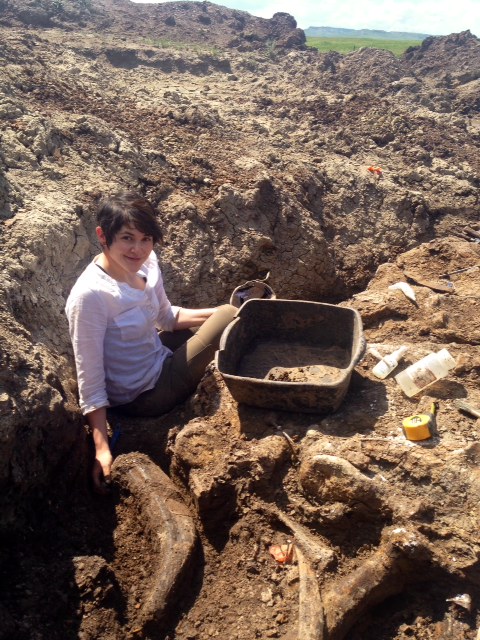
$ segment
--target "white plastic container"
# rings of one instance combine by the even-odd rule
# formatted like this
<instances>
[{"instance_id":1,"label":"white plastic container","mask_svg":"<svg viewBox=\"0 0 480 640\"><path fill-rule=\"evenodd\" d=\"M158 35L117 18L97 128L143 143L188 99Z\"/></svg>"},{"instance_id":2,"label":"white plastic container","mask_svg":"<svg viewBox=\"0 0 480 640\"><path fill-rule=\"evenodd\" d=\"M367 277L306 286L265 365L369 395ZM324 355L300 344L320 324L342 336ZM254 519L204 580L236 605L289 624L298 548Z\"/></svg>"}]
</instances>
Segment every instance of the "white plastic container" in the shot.
<instances>
[{"instance_id":1,"label":"white plastic container","mask_svg":"<svg viewBox=\"0 0 480 640\"><path fill-rule=\"evenodd\" d=\"M376 376L377 378L382 379L386 378L398 365L399 362L405 353L408 349L408 347L402 346L390 354L385 356L376 364L372 370L372 374Z\"/></svg>"},{"instance_id":2,"label":"white plastic container","mask_svg":"<svg viewBox=\"0 0 480 640\"><path fill-rule=\"evenodd\" d=\"M438 380L447 376L449 372L456 364L455 360L445 348L438 352L429 354L394 377L406 395L411 397L417 394L425 388Z\"/></svg>"}]
</instances>

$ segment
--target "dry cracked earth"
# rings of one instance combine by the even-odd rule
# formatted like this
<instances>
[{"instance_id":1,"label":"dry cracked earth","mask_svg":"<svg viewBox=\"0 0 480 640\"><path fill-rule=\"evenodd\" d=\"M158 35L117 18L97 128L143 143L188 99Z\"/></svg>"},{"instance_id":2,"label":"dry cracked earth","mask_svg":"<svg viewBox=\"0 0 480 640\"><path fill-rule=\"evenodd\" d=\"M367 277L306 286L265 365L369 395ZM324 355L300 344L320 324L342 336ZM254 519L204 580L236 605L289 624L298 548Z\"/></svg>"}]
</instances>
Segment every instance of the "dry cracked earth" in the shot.
<instances>
[{"instance_id":1,"label":"dry cracked earth","mask_svg":"<svg viewBox=\"0 0 480 640\"><path fill-rule=\"evenodd\" d=\"M229 640L280 638L287 640L427 640L478 640L480 624L479 503L480 428L476 417L458 409L458 400L480 407L479 98L480 41L469 32L430 39L398 58L383 50L362 49L346 56L311 51L292 17L282 13L265 20L207 2L175 2L152 6L110 1L0 0L0 102L0 315L0 638L12 640L74 639ZM368 348L354 370L343 404L331 414L274 410L236 403L213 362L192 399L160 419L131 420L112 412L109 423L115 436L115 484L109 497L94 495L89 488L90 441L78 409L72 357L63 306L75 278L96 252L94 210L100 195L135 188L158 204L166 238L158 253L171 301L192 307L224 303L239 283L271 273L269 282L279 299L333 303L359 311ZM447 348L457 363L448 376L411 399L404 395L392 375L380 381L371 374L378 353L385 355L401 345L409 346L399 371L431 351ZM403 418L427 409L439 404L431 439L419 442L407 441L401 427ZM390 285L400 281L412 286L415 302Z\"/></svg>"}]
</instances>

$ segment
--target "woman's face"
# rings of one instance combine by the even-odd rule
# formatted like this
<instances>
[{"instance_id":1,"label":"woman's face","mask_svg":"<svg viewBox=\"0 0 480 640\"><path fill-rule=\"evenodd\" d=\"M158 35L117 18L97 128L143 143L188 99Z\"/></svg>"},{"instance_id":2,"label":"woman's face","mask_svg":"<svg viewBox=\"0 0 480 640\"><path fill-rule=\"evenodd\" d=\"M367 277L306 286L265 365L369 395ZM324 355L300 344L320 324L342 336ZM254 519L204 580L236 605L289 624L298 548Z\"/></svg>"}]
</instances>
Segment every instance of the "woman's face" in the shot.
<instances>
[{"instance_id":1,"label":"woman's face","mask_svg":"<svg viewBox=\"0 0 480 640\"><path fill-rule=\"evenodd\" d=\"M113 241L109 247L106 247L106 240L100 228L97 228L97 233L100 240L104 246L104 251L109 261L114 262L116 266L121 268L131 273L135 273L142 265L148 257L153 248L153 240L152 236L147 235L138 229L124 225L115 236Z\"/></svg>"}]
</instances>

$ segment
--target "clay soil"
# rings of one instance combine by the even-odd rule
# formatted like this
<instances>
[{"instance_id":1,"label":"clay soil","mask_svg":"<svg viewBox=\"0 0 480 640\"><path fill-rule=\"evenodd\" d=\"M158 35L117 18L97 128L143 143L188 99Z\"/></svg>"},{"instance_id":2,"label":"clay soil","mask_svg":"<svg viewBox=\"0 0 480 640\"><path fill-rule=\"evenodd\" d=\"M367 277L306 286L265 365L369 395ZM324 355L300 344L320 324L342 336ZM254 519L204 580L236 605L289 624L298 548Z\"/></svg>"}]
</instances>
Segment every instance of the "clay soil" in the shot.
<instances>
[{"instance_id":1,"label":"clay soil","mask_svg":"<svg viewBox=\"0 0 480 640\"><path fill-rule=\"evenodd\" d=\"M166 3L150 8L125 2L59 3L0 0L2 47L0 187L0 319L0 640L209 640L281 639L288 640L477 640L480 636L480 421L459 407L458 400L480 408L480 260L478 206L479 85L480 43L470 32L432 39L398 59L388 52L362 50L345 57L308 51L293 18L283 13L267 21L208 3ZM91 442L78 408L72 356L63 307L72 283L95 253L94 210L99 195L126 188L136 189L160 205L166 240L158 253L171 302L193 307L225 303L236 286L271 271L270 284L279 298L334 303L359 310L367 348L354 370L341 406L330 414L264 409L234 399L213 362L192 398L162 418L133 420L112 411L109 416L115 464L113 485L106 495L96 495L90 488ZM403 345L409 347L396 373L431 352L447 348L457 363L448 376L409 399L391 376L379 381L371 374L377 359ZM312 373L325 382L320 360L295 362L293 341L261 362L261 373L283 383ZM402 420L437 408L429 439L416 442L405 438ZM341 353L333 350L325 363L338 373ZM407 282L415 294L414 302L391 284Z\"/></svg>"}]
</instances>

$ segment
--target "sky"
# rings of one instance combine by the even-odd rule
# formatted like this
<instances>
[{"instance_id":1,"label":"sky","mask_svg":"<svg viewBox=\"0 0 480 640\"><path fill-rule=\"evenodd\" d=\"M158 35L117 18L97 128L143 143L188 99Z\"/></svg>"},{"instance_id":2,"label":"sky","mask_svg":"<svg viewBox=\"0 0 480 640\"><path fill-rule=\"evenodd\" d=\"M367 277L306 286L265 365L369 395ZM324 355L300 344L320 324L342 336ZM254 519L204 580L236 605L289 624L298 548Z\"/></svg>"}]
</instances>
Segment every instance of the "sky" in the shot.
<instances>
[{"instance_id":1,"label":"sky","mask_svg":"<svg viewBox=\"0 0 480 640\"><path fill-rule=\"evenodd\" d=\"M443 35L468 30L480 38L480 0L319 0L236 0L223 0L215 3L221 5L249 12L253 15L270 19L276 11L287 12L294 16L300 28L305 29L311 26L324 26L360 29L364 28L391 31L402 31L435 35Z\"/></svg>"}]
</instances>

